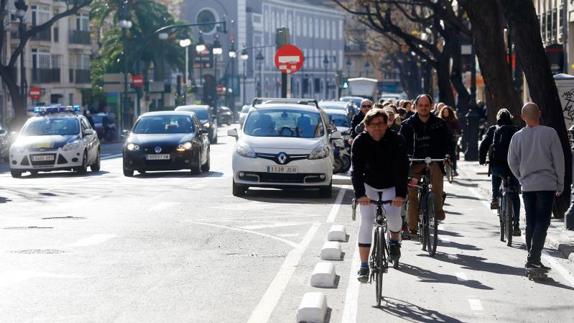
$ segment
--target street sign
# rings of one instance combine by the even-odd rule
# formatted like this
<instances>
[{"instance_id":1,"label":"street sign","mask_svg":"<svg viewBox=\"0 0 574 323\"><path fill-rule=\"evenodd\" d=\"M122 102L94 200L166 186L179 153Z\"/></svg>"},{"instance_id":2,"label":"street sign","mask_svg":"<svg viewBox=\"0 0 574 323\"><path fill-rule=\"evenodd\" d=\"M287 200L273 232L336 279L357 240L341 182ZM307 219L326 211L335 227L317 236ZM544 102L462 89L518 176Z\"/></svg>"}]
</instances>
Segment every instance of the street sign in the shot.
<instances>
[{"instance_id":1,"label":"street sign","mask_svg":"<svg viewBox=\"0 0 574 323\"><path fill-rule=\"evenodd\" d=\"M39 100L41 96L41 88L37 87L31 87L30 90L30 97L34 100Z\"/></svg>"},{"instance_id":2,"label":"street sign","mask_svg":"<svg viewBox=\"0 0 574 323\"><path fill-rule=\"evenodd\" d=\"M144 80L142 75L140 74L135 74L131 76L132 84L132 86L136 88L141 87L143 87L144 83Z\"/></svg>"},{"instance_id":3,"label":"street sign","mask_svg":"<svg viewBox=\"0 0 574 323\"><path fill-rule=\"evenodd\" d=\"M275 55L275 65L282 73L287 74L292 74L298 71L303 66L304 62L304 56L302 52L299 48L291 44L287 44L280 47L277 51Z\"/></svg>"}]
</instances>

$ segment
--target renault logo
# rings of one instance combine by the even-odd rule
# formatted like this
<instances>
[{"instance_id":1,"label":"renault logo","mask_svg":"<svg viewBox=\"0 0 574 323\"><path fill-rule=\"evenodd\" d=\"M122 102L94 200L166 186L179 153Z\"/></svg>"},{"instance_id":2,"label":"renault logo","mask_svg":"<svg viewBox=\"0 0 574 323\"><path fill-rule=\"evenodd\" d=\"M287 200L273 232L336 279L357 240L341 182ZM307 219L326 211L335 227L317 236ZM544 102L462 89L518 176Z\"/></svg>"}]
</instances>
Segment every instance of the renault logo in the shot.
<instances>
[{"instance_id":1,"label":"renault logo","mask_svg":"<svg viewBox=\"0 0 574 323\"><path fill-rule=\"evenodd\" d=\"M284 153L279 153L277 157L277 161L278 160L280 164L285 164L288 158L288 156Z\"/></svg>"},{"instance_id":2,"label":"renault logo","mask_svg":"<svg viewBox=\"0 0 574 323\"><path fill-rule=\"evenodd\" d=\"M155 153L159 153L163 150L162 149L160 146L156 146L154 149Z\"/></svg>"}]
</instances>

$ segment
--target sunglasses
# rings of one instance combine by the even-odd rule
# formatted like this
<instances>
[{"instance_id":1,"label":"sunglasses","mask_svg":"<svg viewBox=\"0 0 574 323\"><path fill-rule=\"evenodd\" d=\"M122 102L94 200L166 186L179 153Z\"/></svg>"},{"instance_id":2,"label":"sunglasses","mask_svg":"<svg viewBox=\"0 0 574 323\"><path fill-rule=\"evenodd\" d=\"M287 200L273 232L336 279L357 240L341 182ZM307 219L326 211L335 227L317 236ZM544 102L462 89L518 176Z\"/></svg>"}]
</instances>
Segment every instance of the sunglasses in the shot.
<instances>
[{"instance_id":1,"label":"sunglasses","mask_svg":"<svg viewBox=\"0 0 574 323\"><path fill-rule=\"evenodd\" d=\"M362 105L361 108L370 108L373 106L371 105Z\"/></svg>"}]
</instances>

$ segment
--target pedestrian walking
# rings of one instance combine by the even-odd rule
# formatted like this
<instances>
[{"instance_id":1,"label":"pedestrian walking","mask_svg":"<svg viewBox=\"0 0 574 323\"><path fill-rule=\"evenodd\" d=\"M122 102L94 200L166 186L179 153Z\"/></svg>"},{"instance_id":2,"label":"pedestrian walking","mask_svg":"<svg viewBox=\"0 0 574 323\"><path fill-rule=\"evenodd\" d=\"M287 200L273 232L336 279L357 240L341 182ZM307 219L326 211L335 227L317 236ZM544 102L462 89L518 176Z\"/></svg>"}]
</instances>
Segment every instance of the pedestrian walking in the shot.
<instances>
[{"instance_id":1,"label":"pedestrian walking","mask_svg":"<svg viewBox=\"0 0 574 323\"><path fill-rule=\"evenodd\" d=\"M452 107L446 105L439 111L439 118L445 120L450 131L451 132L453 141L452 146L452 150L450 154L451 158L452 166L454 172L454 176L458 176L457 169L457 163L458 151L457 153L458 140L461 134L461 127L460 122L457 117L456 113Z\"/></svg>"},{"instance_id":2,"label":"pedestrian walking","mask_svg":"<svg viewBox=\"0 0 574 323\"><path fill-rule=\"evenodd\" d=\"M540 119L541 113L539 107L534 103L529 102L522 107L522 118L527 125L512 137L508 153L508 163L513 174L518 178L523 189L523 198L526 214L526 245L528 253L526 268L531 270L536 268L548 270L551 269L543 265L541 261L541 254L551 220L552 207L555 196L560 196L564 188L565 167L562 146L556 131L552 128L540 125Z\"/></svg>"}]
</instances>

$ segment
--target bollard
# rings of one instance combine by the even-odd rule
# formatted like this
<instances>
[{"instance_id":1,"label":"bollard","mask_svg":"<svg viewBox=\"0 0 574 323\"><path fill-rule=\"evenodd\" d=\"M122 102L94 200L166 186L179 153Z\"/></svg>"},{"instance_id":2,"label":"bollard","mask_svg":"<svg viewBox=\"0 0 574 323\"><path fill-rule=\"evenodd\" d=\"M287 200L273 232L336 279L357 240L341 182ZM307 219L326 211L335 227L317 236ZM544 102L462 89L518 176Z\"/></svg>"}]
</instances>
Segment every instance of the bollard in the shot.
<instances>
[{"instance_id":1,"label":"bollard","mask_svg":"<svg viewBox=\"0 0 574 323\"><path fill-rule=\"evenodd\" d=\"M478 110L476 104L472 104L466 117L467 121L467 128L465 159L467 161L478 161L478 145L479 137L478 139L479 125L481 115Z\"/></svg>"}]
</instances>

